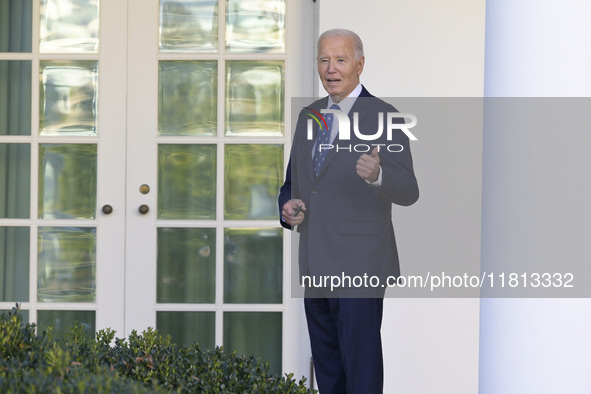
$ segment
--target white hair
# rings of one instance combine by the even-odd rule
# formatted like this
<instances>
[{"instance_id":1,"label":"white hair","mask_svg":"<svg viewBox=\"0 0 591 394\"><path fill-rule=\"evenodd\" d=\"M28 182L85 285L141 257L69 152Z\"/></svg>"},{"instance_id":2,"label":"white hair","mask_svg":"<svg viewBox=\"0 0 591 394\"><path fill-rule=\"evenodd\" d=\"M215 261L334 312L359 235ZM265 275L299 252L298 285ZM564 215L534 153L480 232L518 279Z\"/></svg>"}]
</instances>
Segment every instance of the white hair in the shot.
<instances>
[{"instance_id":1,"label":"white hair","mask_svg":"<svg viewBox=\"0 0 591 394\"><path fill-rule=\"evenodd\" d=\"M349 37L353 38L354 43L355 47L355 58L358 59L364 56L363 43L359 36L354 32L349 30L343 29L331 29L321 34L318 40L318 47L322 40L329 37Z\"/></svg>"}]
</instances>

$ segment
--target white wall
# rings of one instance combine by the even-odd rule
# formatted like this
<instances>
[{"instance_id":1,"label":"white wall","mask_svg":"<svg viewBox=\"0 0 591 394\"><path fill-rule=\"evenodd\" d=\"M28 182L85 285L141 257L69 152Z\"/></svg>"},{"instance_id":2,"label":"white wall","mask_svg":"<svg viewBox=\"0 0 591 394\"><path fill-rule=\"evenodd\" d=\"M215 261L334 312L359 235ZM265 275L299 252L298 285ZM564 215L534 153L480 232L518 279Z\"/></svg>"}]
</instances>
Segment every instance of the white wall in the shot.
<instances>
[{"instance_id":1,"label":"white wall","mask_svg":"<svg viewBox=\"0 0 591 394\"><path fill-rule=\"evenodd\" d=\"M375 95L385 97L483 97L485 0L452 0L443 2L439 0L388 1L319 0L319 32L332 28L345 28L356 31L364 41L366 58L365 69L360 81ZM476 264L480 262L481 162L481 126L468 135L442 135L441 130L425 130L412 145L415 168L421 191L419 202L408 208L395 207L393 212L403 274L414 267L435 263L440 259ZM479 299L464 299L387 298L385 304L383 335L385 366L385 393L439 393L472 394L478 391L478 357Z\"/></svg>"}]
</instances>

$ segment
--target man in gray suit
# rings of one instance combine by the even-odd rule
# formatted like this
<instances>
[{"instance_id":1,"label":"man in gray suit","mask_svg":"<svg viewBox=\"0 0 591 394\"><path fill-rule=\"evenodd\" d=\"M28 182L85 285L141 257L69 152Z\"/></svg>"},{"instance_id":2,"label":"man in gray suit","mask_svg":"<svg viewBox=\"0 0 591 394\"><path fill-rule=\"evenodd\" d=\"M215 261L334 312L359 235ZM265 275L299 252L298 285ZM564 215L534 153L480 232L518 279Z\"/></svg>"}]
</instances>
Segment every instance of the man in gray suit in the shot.
<instances>
[{"instance_id":1,"label":"man in gray suit","mask_svg":"<svg viewBox=\"0 0 591 394\"><path fill-rule=\"evenodd\" d=\"M283 227L300 231L299 266L301 277L377 278L379 285L358 287L349 282L340 283L339 288L312 288L310 280L306 289L305 307L317 380L321 393L381 393L383 384L383 367L380 331L386 278L399 275L399 265L391 216L391 203L407 206L418 200L418 187L413 168L408 137L402 130L389 128L387 132L380 132L397 111L393 106L371 95L359 82L364 65L363 44L356 34L348 30L336 29L323 33L318 40L318 72L328 96L311 104L302 111L298 119L285 181L279 196L280 221ZM316 124L308 120L323 113L324 118Z\"/></svg>"}]
</instances>

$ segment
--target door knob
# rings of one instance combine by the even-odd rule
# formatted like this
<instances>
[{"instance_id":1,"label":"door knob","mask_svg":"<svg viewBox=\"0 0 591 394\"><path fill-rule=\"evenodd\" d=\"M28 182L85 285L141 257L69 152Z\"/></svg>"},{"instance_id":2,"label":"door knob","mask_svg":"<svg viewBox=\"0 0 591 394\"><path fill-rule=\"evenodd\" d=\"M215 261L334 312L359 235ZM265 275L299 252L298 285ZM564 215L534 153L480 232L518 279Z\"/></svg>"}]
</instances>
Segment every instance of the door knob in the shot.
<instances>
[{"instance_id":1,"label":"door knob","mask_svg":"<svg viewBox=\"0 0 591 394\"><path fill-rule=\"evenodd\" d=\"M145 214L148 213L149 209L149 206L144 204L140 206L139 209L138 209L141 214Z\"/></svg>"},{"instance_id":2,"label":"door knob","mask_svg":"<svg viewBox=\"0 0 591 394\"><path fill-rule=\"evenodd\" d=\"M107 204L102 207L102 212L107 215L112 213L113 211L113 210L112 206Z\"/></svg>"}]
</instances>

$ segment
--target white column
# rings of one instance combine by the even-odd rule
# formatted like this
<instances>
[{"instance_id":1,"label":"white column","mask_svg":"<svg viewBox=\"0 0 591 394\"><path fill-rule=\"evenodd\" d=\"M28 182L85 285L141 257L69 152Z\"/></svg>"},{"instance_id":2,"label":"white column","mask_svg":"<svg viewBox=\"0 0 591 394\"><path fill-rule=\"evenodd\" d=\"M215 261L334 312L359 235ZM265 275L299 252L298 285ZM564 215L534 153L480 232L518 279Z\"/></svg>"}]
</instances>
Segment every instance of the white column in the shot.
<instances>
[{"instance_id":1,"label":"white column","mask_svg":"<svg viewBox=\"0 0 591 394\"><path fill-rule=\"evenodd\" d=\"M589 126L561 129L559 122L552 131L492 127L485 123L483 165L482 270L490 272L500 267L506 268L512 262L527 262L530 268L540 264L560 272L562 265L576 261L588 265L591 261L591 189L590 130ZM591 394L591 301L587 299L507 299L481 299L479 394L565 393ZM491 0L487 2L486 27L485 96L490 97L583 97L591 95L591 2L580 0ZM587 286L591 277L575 278L576 285ZM552 114L538 114L541 118Z\"/></svg>"}]
</instances>

